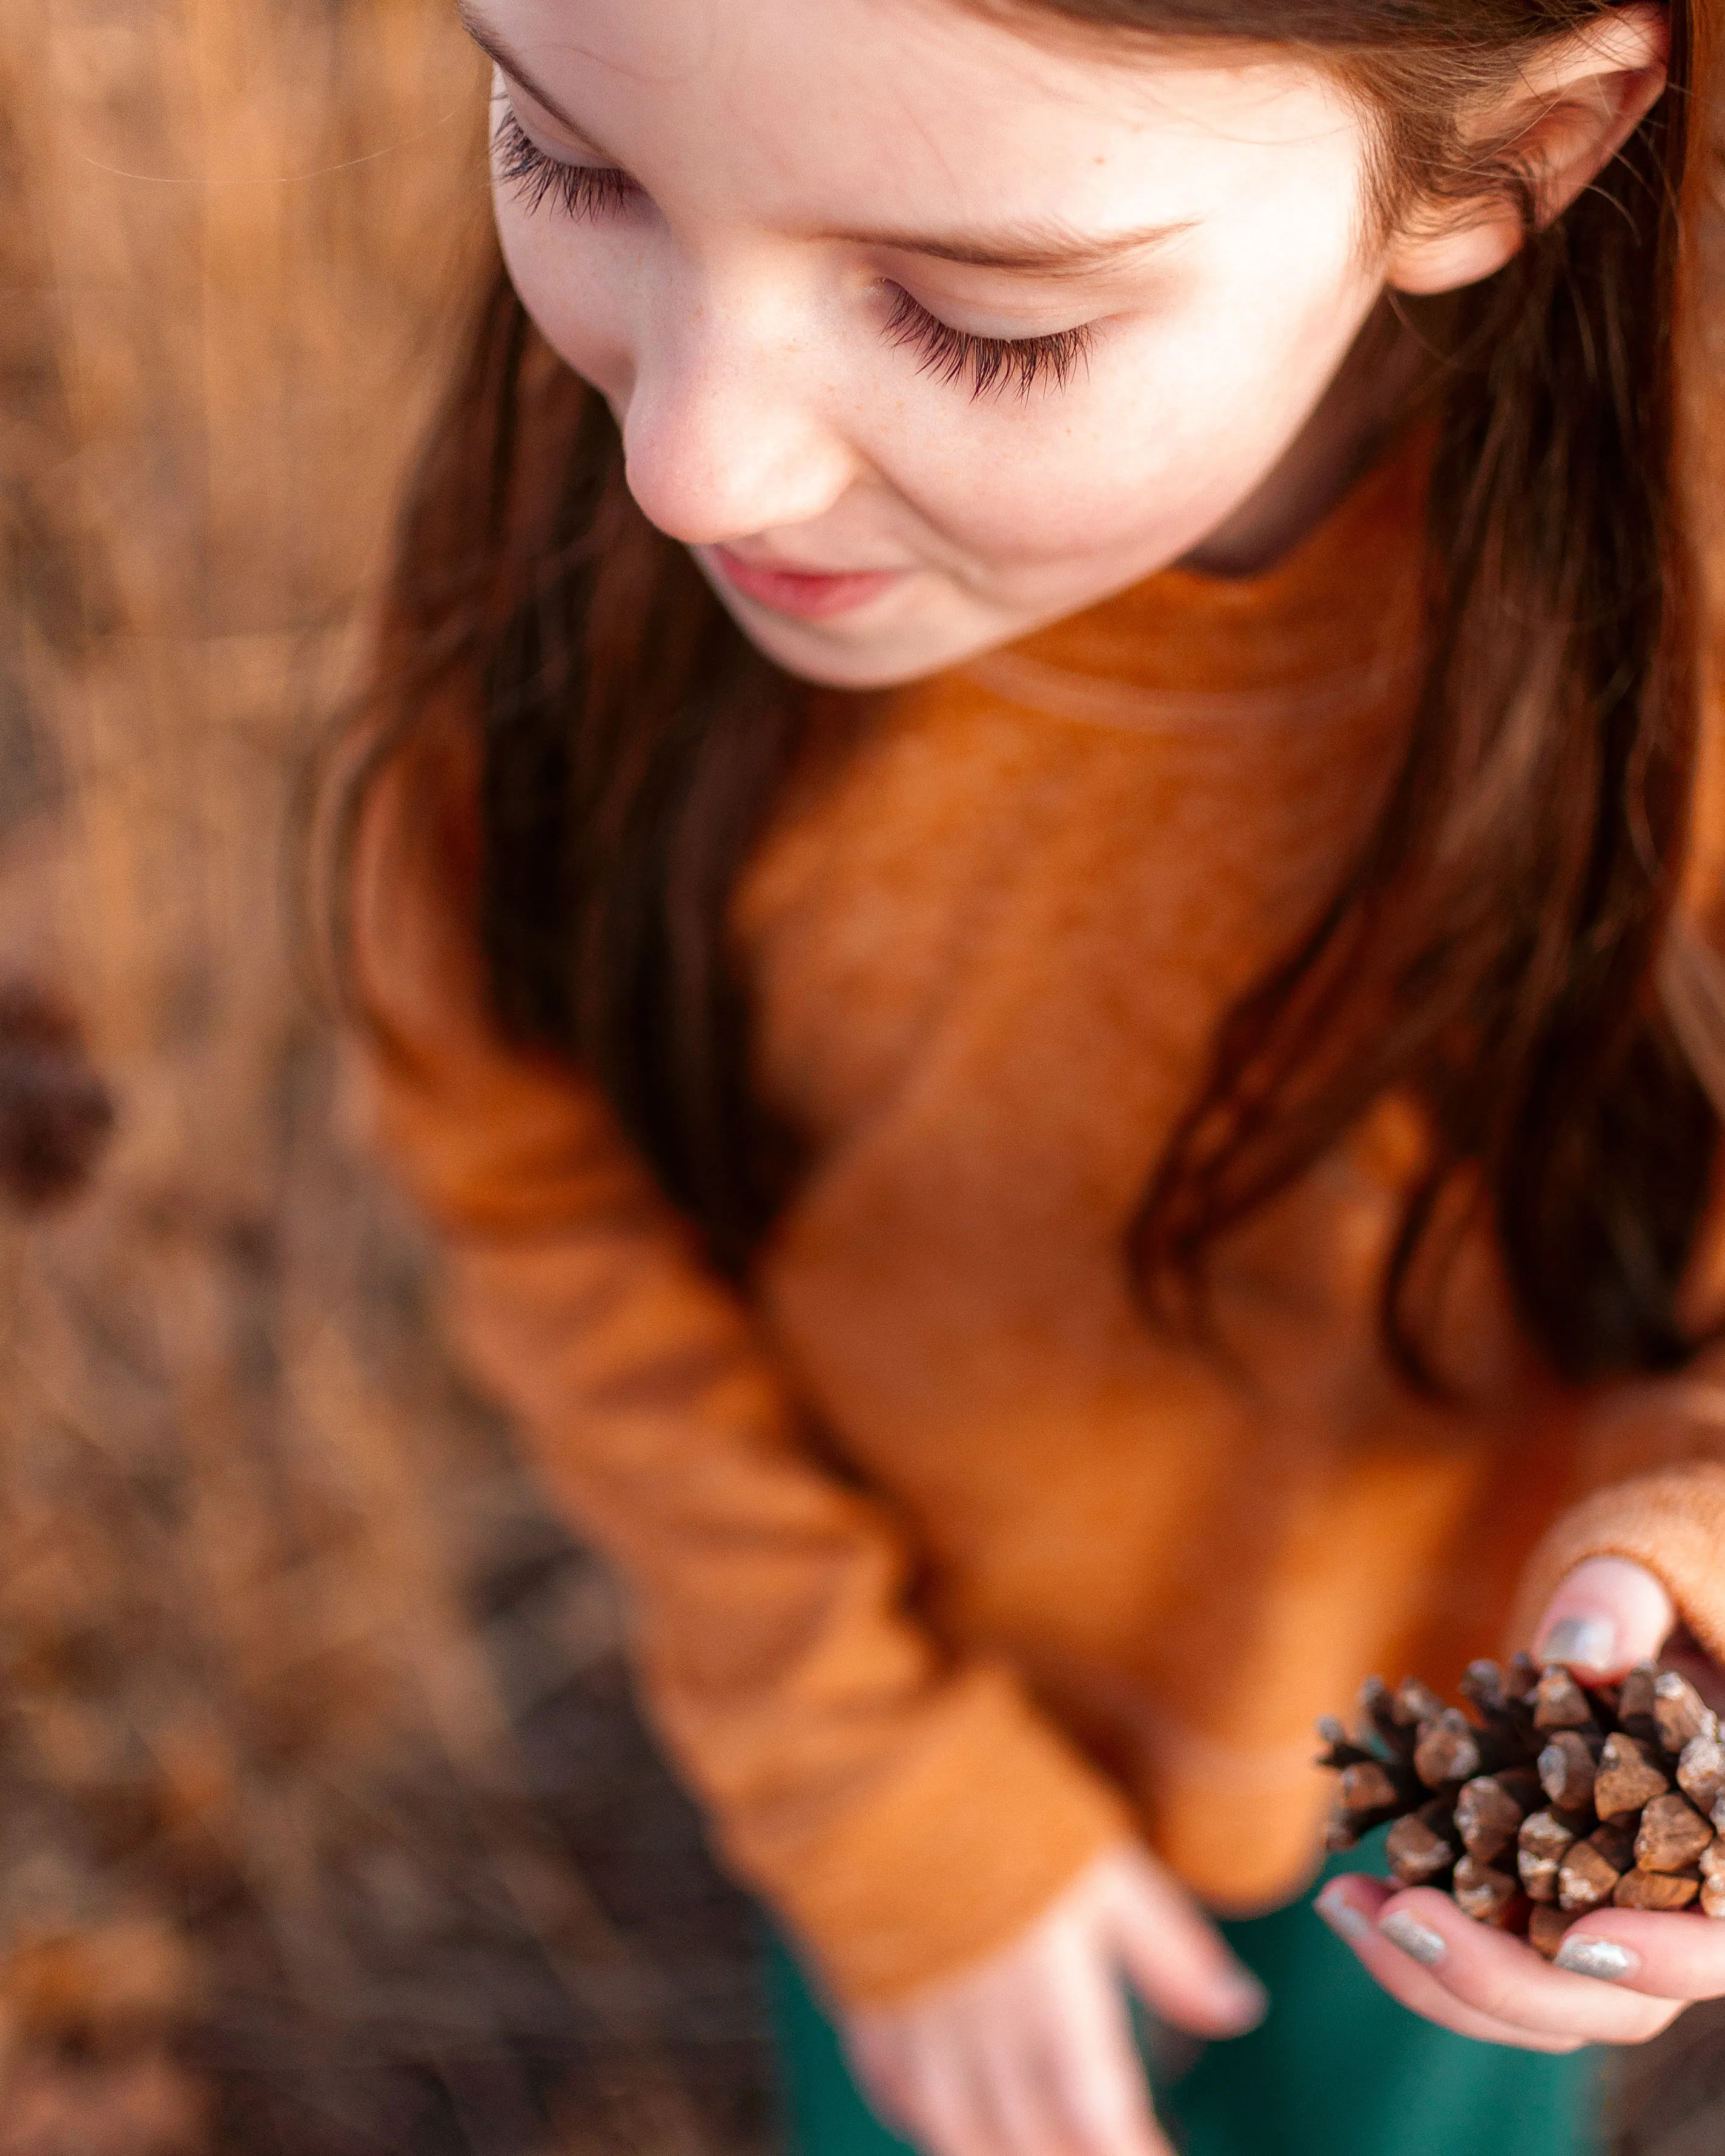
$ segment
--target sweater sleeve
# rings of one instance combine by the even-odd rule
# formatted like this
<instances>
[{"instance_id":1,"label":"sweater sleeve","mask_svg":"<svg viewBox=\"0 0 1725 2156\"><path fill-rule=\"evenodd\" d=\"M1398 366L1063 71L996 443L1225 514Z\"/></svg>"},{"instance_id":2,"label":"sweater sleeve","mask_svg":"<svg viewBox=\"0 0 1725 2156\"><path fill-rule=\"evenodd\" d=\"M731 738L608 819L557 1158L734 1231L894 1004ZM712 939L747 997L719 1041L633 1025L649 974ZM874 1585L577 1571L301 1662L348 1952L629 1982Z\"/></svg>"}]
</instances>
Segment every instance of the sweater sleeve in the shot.
<instances>
[{"instance_id":1,"label":"sweater sleeve","mask_svg":"<svg viewBox=\"0 0 1725 2156\"><path fill-rule=\"evenodd\" d=\"M1583 1437L1580 1471L1585 1496L1558 1517L1535 1549L1517 1595L1513 1645L1528 1647L1544 1608L1565 1574L1588 1558L1614 1555L1634 1560L1661 1578L1691 1630L1713 1658L1725 1663L1725 1353L1704 1354L1681 1377L1627 1385L1609 1394L1592 1409Z\"/></svg>"},{"instance_id":2,"label":"sweater sleeve","mask_svg":"<svg viewBox=\"0 0 1725 2156\"><path fill-rule=\"evenodd\" d=\"M483 1383L514 1416L553 1497L619 1572L635 1661L649 1711L681 1769L711 1813L726 1860L778 1911L839 1998L854 2005L901 1997L1006 1943L1132 1823L1121 1798L1043 1717L1004 1666L951 1658L907 1611L913 1554L892 1512L823 1467L743 1300L711 1273L595 1091L562 1064L502 1044L489 1026L470 932L472 847L448 810L392 773L372 798L356 855L352 923L358 986L372 1026L350 1052L350 1099L363 1128L439 1231L456 1343Z\"/></svg>"},{"instance_id":3,"label":"sweater sleeve","mask_svg":"<svg viewBox=\"0 0 1725 2156\"><path fill-rule=\"evenodd\" d=\"M1534 1552L1517 1599L1513 1645L1527 1647L1549 1598L1567 1573L1591 1557L1619 1556L1640 1563L1661 1580L1692 1632L1715 1660L1725 1664L1725 1162L1715 1162L1711 1189L1680 1297L1680 1315L1692 1336L1709 1342L1681 1373L1604 1388L1584 1418L1575 1469L1580 1499L1556 1521ZM1660 977L1664 1007L1701 1080L1725 1114L1725 976L1712 938L1681 916L1669 937ZM1725 882L1725 788L1717 779L1697 789L1698 818L1692 872L1696 892L1708 900ZM1717 708L1710 706L1705 742L1710 767L1717 767L1725 744ZM1710 907L1697 902L1695 914L1704 918Z\"/></svg>"}]
</instances>

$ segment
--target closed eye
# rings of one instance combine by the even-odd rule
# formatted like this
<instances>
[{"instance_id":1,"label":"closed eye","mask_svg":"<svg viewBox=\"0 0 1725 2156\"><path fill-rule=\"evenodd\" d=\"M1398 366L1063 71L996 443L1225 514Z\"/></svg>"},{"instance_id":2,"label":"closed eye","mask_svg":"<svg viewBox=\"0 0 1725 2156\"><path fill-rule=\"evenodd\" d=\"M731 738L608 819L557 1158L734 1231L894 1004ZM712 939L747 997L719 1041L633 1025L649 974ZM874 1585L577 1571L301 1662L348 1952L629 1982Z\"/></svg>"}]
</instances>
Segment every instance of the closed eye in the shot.
<instances>
[{"instance_id":1,"label":"closed eye","mask_svg":"<svg viewBox=\"0 0 1725 2156\"><path fill-rule=\"evenodd\" d=\"M968 382L973 400L1009 391L1024 399L1040 385L1063 391L1088 360L1096 336L1091 325L1019 339L990 337L962 331L938 318L901 287L888 285L894 297L886 330L890 343L919 355L919 371L948 386Z\"/></svg>"},{"instance_id":2,"label":"closed eye","mask_svg":"<svg viewBox=\"0 0 1725 2156\"><path fill-rule=\"evenodd\" d=\"M619 168L569 162L553 158L537 146L522 127L514 111L506 105L493 139L495 167L499 182L511 188L529 212L536 211L550 200L563 215L586 220L618 212L636 198L639 192L635 182Z\"/></svg>"},{"instance_id":3,"label":"closed eye","mask_svg":"<svg viewBox=\"0 0 1725 2156\"><path fill-rule=\"evenodd\" d=\"M1096 334L1091 326L1019 339L992 337L963 331L941 320L900 286L888 285L893 299L885 331L890 344L917 354L920 371L949 387L968 382L973 401L1009 391L1022 399L1044 386L1063 391L1088 360ZM513 110L506 102L493 138L494 166L499 183L511 188L530 213L551 203L566 217L585 221L619 213L640 197L639 186L619 167L565 162L548 155L530 138Z\"/></svg>"}]
</instances>

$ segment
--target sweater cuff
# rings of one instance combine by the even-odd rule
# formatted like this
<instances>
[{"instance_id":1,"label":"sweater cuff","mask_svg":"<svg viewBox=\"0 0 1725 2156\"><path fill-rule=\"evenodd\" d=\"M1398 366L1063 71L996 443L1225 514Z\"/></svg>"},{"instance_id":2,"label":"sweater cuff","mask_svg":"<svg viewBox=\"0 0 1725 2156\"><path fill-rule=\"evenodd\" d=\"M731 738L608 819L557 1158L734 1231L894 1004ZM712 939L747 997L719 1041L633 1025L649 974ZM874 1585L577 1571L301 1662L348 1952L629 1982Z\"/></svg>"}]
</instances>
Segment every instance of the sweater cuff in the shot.
<instances>
[{"instance_id":1,"label":"sweater cuff","mask_svg":"<svg viewBox=\"0 0 1725 2156\"><path fill-rule=\"evenodd\" d=\"M1660 1578L1698 1641L1716 1659L1725 1662L1725 1466L1697 1463L1648 1475L1600 1491L1560 1519L1538 1547L1527 1568L1517 1606L1513 1645L1532 1647L1533 1632L1552 1594L1567 1573L1586 1559L1611 1555L1635 1561Z\"/></svg>"},{"instance_id":2,"label":"sweater cuff","mask_svg":"<svg viewBox=\"0 0 1725 2156\"><path fill-rule=\"evenodd\" d=\"M721 1836L732 1862L757 1886L788 1925L832 1998L848 2009L893 2005L1006 1947L1045 1911L1098 1856L1142 1833L1123 1798L1035 1714L1004 1671L979 1667L962 1678L938 1729L899 1758L886 1782L828 1815L816 1831L775 1832L758 1819Z\"/></svg>"}]
</instances>

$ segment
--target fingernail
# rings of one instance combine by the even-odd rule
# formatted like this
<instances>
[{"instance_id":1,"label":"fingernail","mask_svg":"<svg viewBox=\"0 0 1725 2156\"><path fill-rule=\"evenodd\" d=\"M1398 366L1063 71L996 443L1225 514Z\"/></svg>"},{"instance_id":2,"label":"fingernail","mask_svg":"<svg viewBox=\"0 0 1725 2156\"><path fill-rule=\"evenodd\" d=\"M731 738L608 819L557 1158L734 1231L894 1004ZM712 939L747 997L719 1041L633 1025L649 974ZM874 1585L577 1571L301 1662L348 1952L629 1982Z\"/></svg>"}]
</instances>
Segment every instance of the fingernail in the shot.
<instances>
[{"instance_id":1,"label":"fingernail","mask_svg":"<svg viewBox=\"0 0 1725 2156\"><path fill-rule=\"evenodd\" d=\"M1435 1967L1444 1960L1448 1948L1442 1935L1420 1922L1406 1912L1395 1912L1382 1920L1378 1928L1394 1945L1425 1967Z\"/></svg>"},{"instance_id":2,"label":"fingernail","mask_svg":"<svg viewBox=\"0 0 1725 2156\"><path fill-rule=\"evenodd\" d=\"M1324 1889L1314 1904L1317 1912L1336 1933L1350 1944L1358 1944L1369 1934L1372 1928L1368 1919L1349 1902L1337 1887L1332 1885Z\"/></svg>"},{"instance_id":3,"label":"fingernail","mask_svg":"<svg viewBox=\"0 0 1725 2156\"><path fill-rule=\"evenodd\" d=\"M1611 1669L1616 1658L1617 1626L1611 1619L1598 1616L1563 1619L1552 1626L1539 1645L1538 1658L1542 1662L1574 1665L1594 1670Z\"/></svg>"},{"instance_id":4,"label":"fingernail","mask_svg":"<svg viewBox=\"0 0 1725 2156\"><path fill-rule=\"evenodd\" d=\"M1622 1980L1640 1968L1640 1957L1616 1943L1571 1933L1565 1937L1555 1958L1555 1965L1568 1971L1609 1982Z\"/></svg>"}]
</instances>

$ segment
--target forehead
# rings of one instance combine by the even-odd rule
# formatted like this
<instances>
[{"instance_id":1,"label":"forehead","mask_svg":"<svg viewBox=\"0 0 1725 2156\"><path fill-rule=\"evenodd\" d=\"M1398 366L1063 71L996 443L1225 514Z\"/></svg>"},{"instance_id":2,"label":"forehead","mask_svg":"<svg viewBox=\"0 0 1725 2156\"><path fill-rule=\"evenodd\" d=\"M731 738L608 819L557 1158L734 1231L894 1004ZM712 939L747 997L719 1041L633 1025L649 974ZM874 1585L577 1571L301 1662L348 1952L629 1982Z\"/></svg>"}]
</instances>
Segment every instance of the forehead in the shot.
<instances>
[{"instance_id":1,"label":"forehead","mask_svg":"<svg viewBox=\"0 0 1725 2156\"><path fill-rule=\"evenodd\" d=\"M1359 120L1331 77L1301 57L1213 41L1160 44L1026 13L1021 23L949 0L476 0L476 5L542 85L644 184L695 187L720 208L732 192L773 214L848 216L865 203L879 221L927 212L932 200L993 218L1058 203L1065 217L1114 209L1122 183L1154 191L1153 213L1200 213L1220 198L1263 187L1292 160L1329 162L1356 154Z\"/></svg>"}]
</instances>

